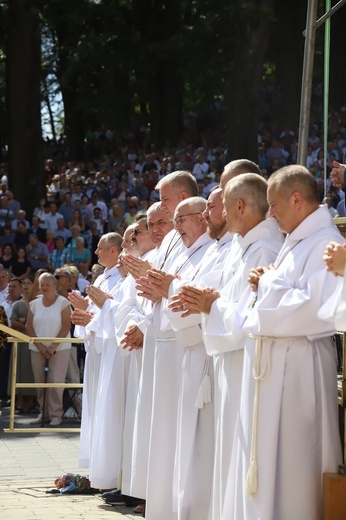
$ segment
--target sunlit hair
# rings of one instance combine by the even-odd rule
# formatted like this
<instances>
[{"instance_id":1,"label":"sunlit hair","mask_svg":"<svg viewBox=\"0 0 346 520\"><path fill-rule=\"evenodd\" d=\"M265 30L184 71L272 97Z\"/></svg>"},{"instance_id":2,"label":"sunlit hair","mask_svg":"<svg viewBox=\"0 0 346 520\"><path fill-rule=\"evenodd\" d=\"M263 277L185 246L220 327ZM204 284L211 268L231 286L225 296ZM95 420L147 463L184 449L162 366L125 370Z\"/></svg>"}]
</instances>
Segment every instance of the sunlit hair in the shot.
<instances>
[{"instance_id":1,"label":"sunlit hair","mask_svg":"<svg viewBox=\"0 0 346 520\"><path fill-rule=\"evenodd\" d=\"M57 284L57 281L53 274L49 273L43 273L39 276L38 283L39 281L39 285L41 288L41 284L43 280L48 280L52 281L52 284L55 285Z\"/></svg>"},{"instance_id":2,"label":"sunlit hair","mask_svg":"<svg viewBox=\"0 0 346 520\"><path fill-rule=\"evenodd\" d=\"M123 240L122 236L119 234L115 232L111 232L102 236L102 238L105 242L108 247L112 247L112 246L116 248L118 252L121 252L121 244Z\"/></svg>"},{"instance_id":3,"label":"sunlit hair","mask_svg":"<svg viewBox=\"0 0 346 520\"><path fill-rule=\"evenodd\" d=\"M267 182L262 176L252 173L245 173L231 179L226 185L224 192L224 198L226 205L234 203L237 199L242 199L246 205L250 205L252 207L252 211L263 217L266 215L269 207L267 201Z\"/></svg>"},{"instance_id":4,"label":"sunlit hair","mask_svg":"<svg viewBox=\"0 0 346 520\"><path fill-rule=\"evenodd\" d=\"M292 193L296 191L300 193L308 203L319 205L320 197L317 182L311 173L303 166L294 164L294 165L285 166L272 174L268 181L268 186L275 189L276 192L282 197L288 199Z\"/></svg>"},{"instance_id":5,"label":"sunlit hair","mask_svg":"<svg viewBox=\"0 0 346 520\"><path fill-rule=\"evenodd\" d=\"M206 199L205 199L201 197L191 197L187 199L186 199L178 204L176 211L180 209L182 207L188 207L190 212L203 212L206 208L206 203L207 205Z\"/></svg>"},{"instance_id":6,"label":"sunlit hair","mask_svg":"<svg viewBox=\"0 0 346 520\"><path fill-rule=\"evenodd\" d=\"M160 180L155 187L156 190L159 190L168 183L174 189L181 192L186 192L190 196L198 196L198 189L197 182L194 176L190 172L186 171L176 171L167 175Z\"/></svg>"},{"instance_id":7,"label":"sunlit hair","mask_svg":"<svg viewBox=\"0 0 346 520\"><path fill-rule=\"evenodd\" d=\"M157 211L161 209L161 202L155 202L148 208L146 212L147 216L147 220L148 219L150 214L155 211Z\"/></svg>"}]
</instances>

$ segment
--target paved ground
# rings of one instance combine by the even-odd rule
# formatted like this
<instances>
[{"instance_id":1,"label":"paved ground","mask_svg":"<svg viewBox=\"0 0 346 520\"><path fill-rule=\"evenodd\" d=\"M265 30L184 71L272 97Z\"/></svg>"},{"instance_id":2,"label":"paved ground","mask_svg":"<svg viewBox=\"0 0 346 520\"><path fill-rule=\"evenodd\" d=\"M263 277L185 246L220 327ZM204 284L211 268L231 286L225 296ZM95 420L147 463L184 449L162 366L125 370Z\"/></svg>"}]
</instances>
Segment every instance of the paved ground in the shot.
<instances>
[{"instance_id":1,"label":"paved ground","mask_svg":"<svg viewBox=\"0 0 346 520\"><path fill-rule=\"evenodd\" d=\"M65 472L79 473L83 475L88 475L85 469L78 470L78 455L79 433L4 433L3 429L7 429L9 425L9 408L1 408L2 414L0 418L0 520L54 520L58 519L71 520L81 519L96 520L121 520L141 518L140 515L131 514L131 509L124 507L114 507L106 505L99 496L57 495L47 494L46 491L54 488L54 479ZM16 417L15 427L27 427L34 416L25 415ZM67 420L67 426L78 427L78 423Z\"/></svg>"}]
</instances>

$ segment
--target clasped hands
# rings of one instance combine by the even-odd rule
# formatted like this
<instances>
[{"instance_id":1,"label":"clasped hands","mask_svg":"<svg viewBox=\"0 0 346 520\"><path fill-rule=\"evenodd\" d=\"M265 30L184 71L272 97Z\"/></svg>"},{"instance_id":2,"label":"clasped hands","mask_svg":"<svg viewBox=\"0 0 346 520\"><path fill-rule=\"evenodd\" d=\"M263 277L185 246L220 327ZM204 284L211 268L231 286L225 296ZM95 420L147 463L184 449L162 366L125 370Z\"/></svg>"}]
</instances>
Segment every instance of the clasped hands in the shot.
<instances>
[{"instance_id":1,"label":"clasped hands","mask_svg":"<svg viewBox=\"0 0 346 520\"><path fill-rule=\"evenodd\" d=\"M146 276L140 276L136 281L136 286L135 286L138 291L138 295L146 298L152 301L161 301L162 298L168 298L169 287L172 281L179 276L166 273L167 272L154 268L152 268L147 271Z\"/></svg>"},{"instance_id":2,"label":"clasped hands","mask_svg":"<svg viewBox=\"0 0 346 520\"><path fill-rule=\"evenodd\" d=\"M185 285L181 287L179 292L170 299L171 302L168 307L174 312L182 312L181 317L186 317L192 314L196 314L200 313L209 314L213 302L220 297L220 293L214 288L210 287L202 288Z\"/></svg>"},{"instance_id":3,"label":"clasped hands","mask_svg":"<svg viewBox=\"0 0 346 520\"><path fill-rule=\"evenodd\" d=\"M68 294L68 299L70 302L74 309L70 317L71 321L74 325L83 326L85 327L92 320L94 313L90 312L86 310L89 304L88 299L81 296L78 293L72 292Z\"/></svg>"},{"instance_id":4,"label":"clasped hands","mask_svg":"<svg viewBox=\"0 0 346 520\"><path fill-rule=\"evenodd\" d=\"M345 267L346 259L346 244L341 244L334 242L330 242L327 246L323 256L324 263L325 261L327 271L332 272L336 276L343 276Z\"/></svg>"},{"instance_id":5,"label":"clasped hands","mask_svg":"<svg viewBox=\"0 0 346 520\"><path fill-rule=\"evenodd\" d=\"M330 175L330 179L333 185L334 186L340 189L344 188L344 176L345 164L342 164L337 161L333 161L332 165L333 165L332 171L331 171Z\"/></svg>"},{"instance_id":6,"label":"clasped hands","mask_svg":"<svg viewBox=\"0 0 346 520\"><path fill-rule=\"evenodd\" d=\"M113 299L112 295L103 291L99 288L92 285L86 287L86 291L89 297L97 307L101 309L107 299Z\"/></svg>"},{"instance_id":7,"label":"clasped hands","mask_svg":"<svg viewBox=\"0 0 346 520\"><path fill-rule=\"evenodd\" d=\"M133 324L128 327L124 333L123 337L120 342L123 349L129 349L129 351L136 350L143 348L143 334L137 325Z\"/></svg>"},{"instance_id":8,"label":"clasped hands","mask_svg":"<svg viewBox=\"0 0 346 520\"><path fill-rule=\"evenodd\" d=\"M54 355L56 350L56 346L53 344L52 344L48 347L47 347L41 343L34 343L36 347L43 356L45 358L48 360Z\"/></svg>"},{"instance_id":9,"label":"clasped hands","mask_svg":"<svg viewBox=\"0 0 346 520\"><path fill-rule=\"evenodd\" d=\"M128 273L136 280L142 276L146 277L148 271L153 267L151 263L145 260L143 260L131 254L127 254L121 256L122 263Z\"/></svg>"},{"instance_id":10,"label":"clasped hands","mask_svg":"<svg viewBox=\"0 0 346 520\"><path fill-rule=\"evenodd\" d=\"M267 267L260 266L255 268L250 269L249 275L248 277L248 281L251 287L252 291L257 292L258 292L258 287L260 279L264 273L271 270L275 270L276 269L274 265L275 264L271 264Z\"/></svg>"}]
</instances>

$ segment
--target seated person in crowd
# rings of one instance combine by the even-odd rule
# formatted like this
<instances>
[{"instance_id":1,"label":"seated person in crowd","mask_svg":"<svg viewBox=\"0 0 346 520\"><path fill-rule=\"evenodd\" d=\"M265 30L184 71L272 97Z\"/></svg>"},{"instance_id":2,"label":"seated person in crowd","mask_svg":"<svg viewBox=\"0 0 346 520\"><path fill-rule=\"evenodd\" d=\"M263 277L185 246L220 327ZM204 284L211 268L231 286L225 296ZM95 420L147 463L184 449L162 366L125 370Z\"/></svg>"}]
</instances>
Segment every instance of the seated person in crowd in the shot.
<instances>
[{"instance_id":1,"label":"seated person in crowd","mask_svg":"<svg viewBox=\"0 0 346 520\"><path fill-rule=\"evenodd\" d=\"M60 236L55 238L55 249L49 254L48 259L47 266L48 264L48 269L52 271L60 267L66 263L71 263L71 250L65 247L64 239Z\"/></svg>"},{"instance_id":2,"label":"seated person in crowd","mask_svg":"<svg viewBox=\"0 0 346 520\"><path fill-rule=\"evenodd\" d=\"M32 233L29 237L29 244L25 247L27 258L30 262L32 270L36 272L39 269L43 269L47 268L47 263L49 252L45 243L39 242L37 234Z\"/></svg>"}]
</instances>

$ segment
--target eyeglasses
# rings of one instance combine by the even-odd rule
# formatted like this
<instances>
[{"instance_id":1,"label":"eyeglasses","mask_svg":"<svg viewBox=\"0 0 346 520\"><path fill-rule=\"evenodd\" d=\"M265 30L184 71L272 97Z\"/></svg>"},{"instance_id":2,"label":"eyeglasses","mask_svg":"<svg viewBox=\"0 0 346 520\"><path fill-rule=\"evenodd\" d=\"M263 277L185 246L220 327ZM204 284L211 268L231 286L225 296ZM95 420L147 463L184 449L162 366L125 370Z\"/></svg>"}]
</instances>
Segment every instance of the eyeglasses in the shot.
<instances>
[{"instance_id":1,"label":"eyeglasses","mask_svg":"<svg viewBox=\"0 0 346 520\"><path fill-rule=\"evenodd\" d=\"M58 281L61 277L62 278L66 277L67 279L67 275L54 275L54 276Z\"/></svg>"},{"instance_id":2,"label":"eyeglasses","mask_svg":"<svg viewBox=\"0 0 346 520\"><path fill-rule=\"evenodd\" d=\"M197 212L183 215L176 216L173 222L176 224L181 225L183 223L183 219L188 216L197 215L201 213L201 211Z\"/></svg>"}]
</instances>

